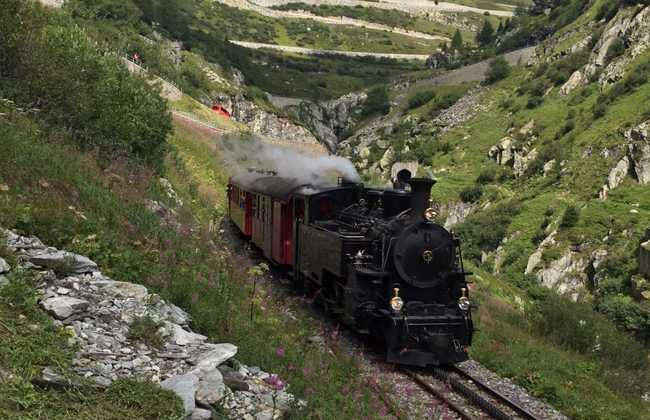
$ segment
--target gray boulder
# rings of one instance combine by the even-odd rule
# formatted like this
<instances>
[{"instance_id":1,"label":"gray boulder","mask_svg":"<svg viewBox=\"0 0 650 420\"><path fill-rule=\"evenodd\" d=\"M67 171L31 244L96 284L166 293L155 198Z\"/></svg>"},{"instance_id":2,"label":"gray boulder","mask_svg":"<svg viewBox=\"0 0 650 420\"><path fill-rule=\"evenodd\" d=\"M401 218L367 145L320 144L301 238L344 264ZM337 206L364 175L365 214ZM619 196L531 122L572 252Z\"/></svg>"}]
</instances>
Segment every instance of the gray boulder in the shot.
<instances>
[{"instance_id":1,"label":"gray boulder","mask_svg":"<svg viewBox=\"0 0 650 420\"><path fill-rule=\"evenodd\" d=\"M75 314L85 311L89 306L89 302L80 299L64 296L59 297L52 297L44 300L40 303L43 308L56 318L60 320L66 319Z\"/></svg>"},{"instance_id":2,"label":"gray boulder","mask_svg":"<svg viewBox=\"0 0 650 420\"><path fill-rule=\"evenodd\" d=\"M97 281L92 281L91 285L98 287L102 292L117 298L134 298L140 300L147 296L148 292L147 288L144 286L132 283L109 280L101 280Z\"/></svg>"},{"instance_id":3,"label":"gray boulder","mask_svg":"<svg viewBox=\"0 0 650 420\"><path fill-rule=\"evenodd\" d=\"M220 371L215 369L205 374L200 378L196 395L196 401L204 405L214 405L224 397L225 386L223 381L223 377Z\"/></svg>"},{"instance_id":4,"label":"gray boulder","mask_svg":"<svg viewBox=\"0 0 650 420\"><path fill-rule=\"evenodd\" d=\"M182 398L184 407L184 416L186 416L196 409L195 400L195 396L199 380L198 377L192 374L185 374L183 375L175 375L164 381L159 385L163 388L171 390Z\"/></svg>"},{"instance_id":5,"label":"gray boulder","mask_svg":"<svg viewBox=\"0 0 650 420\"><path fill-rule=\"evenodd\" d=\"M210 350L203 353L198 356L199 362L195 370L196 371L204 371L202 372L210 371L217 367L227 360L235 356L237 352L237 348L235 345L227 343L221 343L219 344L214 344L210 345Z\"/></svg>"},{"instance_id":6,"label":"gray boulder","mask_svg":"<svg viewBox=\"0 0 650 420\"><path fill-rule=\"evenodd\" d=\"M59 267L63 264L69 264L70 270L73 274L80 274L95 271L99 268L96 263L86 257L64 251L57 251L52 253L42 253L29 257L29 262L36 265L51 268Z\"/></svg>"},{"instance_id":7,"label":"gray boulder","mask_svg":"<svg viewBox=\"0 0 650 420\"><path fill-rule=\"evenodd\" d=\"M68 379L50 367L45 367L35 378L31 379L33 384L43 389L52 389L61 392L73 388L81 388L82 384L78 381Z\"/></svg>"},{"instance_id":8,"label":"gray boulder","mask_svg":"<svg viewBox=\"0 0 650 420\"><path fill-rule=\"evenodd\" d=\"M4 259L0 258L0 274L3 273L10 271L11 267Z\"/></svg>"}]
</instances>

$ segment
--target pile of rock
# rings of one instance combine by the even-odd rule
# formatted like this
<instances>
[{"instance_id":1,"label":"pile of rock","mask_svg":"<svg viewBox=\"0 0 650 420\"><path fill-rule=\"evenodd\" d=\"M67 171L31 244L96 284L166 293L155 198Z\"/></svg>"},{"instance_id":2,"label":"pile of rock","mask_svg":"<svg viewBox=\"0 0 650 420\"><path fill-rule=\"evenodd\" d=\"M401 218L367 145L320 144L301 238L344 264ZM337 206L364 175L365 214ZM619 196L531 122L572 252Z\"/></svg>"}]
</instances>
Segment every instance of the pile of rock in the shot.
<instances>
[{"instance_id":1,"label":"pile of rock","mask_svg":"<svg viewBox=\"0 0 650 420\"><path fill-rule=\"evenodd\" d=\"M195 419L217 418L217 408L226 409L232 418L255 420L266 420L282 418L288 409L293 397L284 390L286 383L277 384L277 379L255 367L245 367L234 359L237 349L236 345L225 343L211 343L205 336L192 332L189 327L190 316L178 306L164 302L157 294L150 294L145 286L112 280L98 271L97 264L85 257L45 246L37 237L28 238L0 228L0 241L6 242L7 249L16 256L17 263L14 267L0 257L0 288L9 284L9 278L4 275L14 270L32 270L36 272L39 305L51 315L55 324L70 331L69 345L78 347L71 367L80 376L79 380L68 380L51 367L45 368L33 382L44 388L62 389L90 384L94 388L106 388L119 378L151 381L175 392L183 399L186 418ZM135 324L145 326L144 333L136 334Z\"/></svg>"}]
</instances>

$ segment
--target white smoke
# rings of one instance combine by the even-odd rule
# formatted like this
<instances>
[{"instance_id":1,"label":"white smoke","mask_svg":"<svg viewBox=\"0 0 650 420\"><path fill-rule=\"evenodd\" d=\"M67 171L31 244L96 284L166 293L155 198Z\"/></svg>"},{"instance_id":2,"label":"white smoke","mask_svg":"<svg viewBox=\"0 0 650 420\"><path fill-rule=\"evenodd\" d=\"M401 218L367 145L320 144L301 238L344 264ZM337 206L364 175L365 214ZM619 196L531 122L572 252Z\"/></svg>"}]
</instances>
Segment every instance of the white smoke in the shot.
<instances>
[{"instance_id":1,"label":"white smoke","mask_svg":"<svg viewBox=\"0 0 650 420\"><path fill-rule=\"evenodd\" d=\"M345 158L338 156L328 155L323 155L311 156L295 148L285 148L280 146L268 145L265 144L257 158L263 163L262 169L274 169L279 176L296 179L299 183L317 185L328 183L336 182L338 177L346 177L354 181L360 181L360 178L355 168L351 162Z\"/></svg>"},{"instance_id":2,"label":"white smoke","mask_svg":"<svg viewBox=\"0 0 650 420\"><path fill-rule=\"evenodd\" d=\"M217 140L224 154L225 163L231 171L243 171L252 166L259 169L276 171L279 176L296 179L299 183L317 186L325 184L337 184L337 177L346 177L353 181L358 182L360 178L353 164L344 157L329 155L319 155L313 156L295 147L288 148L263 142L258 139L245 136L226 136Z\"/></svg>"}]
</instances>

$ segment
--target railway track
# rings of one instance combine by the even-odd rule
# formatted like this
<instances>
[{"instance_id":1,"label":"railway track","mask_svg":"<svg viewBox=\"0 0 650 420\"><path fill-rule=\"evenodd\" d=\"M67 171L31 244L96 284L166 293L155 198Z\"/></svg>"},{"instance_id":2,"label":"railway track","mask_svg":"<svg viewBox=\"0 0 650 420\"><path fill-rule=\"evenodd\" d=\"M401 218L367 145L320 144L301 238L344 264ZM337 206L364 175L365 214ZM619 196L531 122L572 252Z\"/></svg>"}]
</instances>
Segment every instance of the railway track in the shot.
<instances>
[{"instance_id":1,"label":"railway track","mask_svg":"<svg viewBox=\"0 0 650 420\"><path fill-rule=\"evenodd\" d=\"M441 400L445 401L449 408L458 414L462 419L473 420L495 419L500 420L543 420L524 408L519 404L491 387L480 379L457 367L448 368L434 367L420 374L408 368L402 368L402 372L409 374L418 385ZM460 401L454 397L459 394L463 397ZM439 386L440 381L449 386Z\"/></svg>"}]
</instances>

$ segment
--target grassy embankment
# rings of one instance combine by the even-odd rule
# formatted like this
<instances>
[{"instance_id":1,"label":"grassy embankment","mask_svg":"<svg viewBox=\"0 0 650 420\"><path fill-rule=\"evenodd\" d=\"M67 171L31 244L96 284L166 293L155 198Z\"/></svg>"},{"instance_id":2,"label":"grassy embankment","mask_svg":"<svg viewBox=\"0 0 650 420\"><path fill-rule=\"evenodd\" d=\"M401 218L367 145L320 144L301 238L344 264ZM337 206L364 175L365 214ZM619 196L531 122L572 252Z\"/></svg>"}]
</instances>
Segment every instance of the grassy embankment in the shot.
<instances>
[{"instance_id":1,"label":"grassy embankment","mask_svg":"<svg viewBox=\"0 0 650 420\"><path fill-rule=\"evenodd\" d=\"M336 332L318 329L301 310L309 301L288 299L272 287L273 279L259 268L252 270L248 257L203 228L205 221L223 214L224 182L227 170L209 132L174 122L174 133L146 155L136 155L131 148L140 148L146 134L131 139L131 125L117 125L98 142L105 118L113 118L113 106L124 111L118 117L124 122L143 104L129 101L137 94L151 114L142 120L139 129L150 129L148 123L166 121L165 112L150 95L157 92L144 80L127 72L114 57L103 55L64 15L15 0L10 21L19 22L21 16L30 15L37 24L20 33L13 44L0 43L0 51L10 61L0 80L2 95L0 125L3 153L0 175L0 225L42 239L46 244L87 256L97 262L103 272L116 280L137 282L187 310L194 317L193 328L219 342L233 342L239 346L239 359L250 365L258 365L289 382L289 390L307 402L304 408L295 407L289 415L294 418L338 419L343 410L348 418L384 418L381 398L367 385L357 366L359 355L341 354ZM52 327L48 318L34 306L31 281L12 278L12 286L1 291L0 308L5 352L0 353L0 366L14 376L3 380L0 409L3 418L175 418L179 409L179 400L147 384L119 381L103 395L84 390L65 394L39 391L28 383L34 373L48 364L69 373L72 354L67 348L67 334ZM160 217L146 210L145 197L175 206L158 184L160 174L170 177L186 204L176 210L175 223L161 225ZM25 85L24 78L34 74L26 71L28 64L17 46L33 52L53 54L47 62L49 78L56 74L57 97L51 89L52 83ZM95 115L66 114L64 107L79 93L105 107L87 106ZM84 62L99 70L80 80L71 76ZM310 339L320 333L337 355L324 350ZM122 77L123 84L103 85L105 77ZM70 88L69 83L84 82L82 93ZM60 40L73 41L76 49L63 48ZM162 133L148 133L152 142ZM68 123L76 117L74 128ZM300 314L295 319L287 313Z\"/></svg>"}]
</instances>

